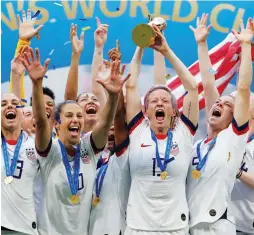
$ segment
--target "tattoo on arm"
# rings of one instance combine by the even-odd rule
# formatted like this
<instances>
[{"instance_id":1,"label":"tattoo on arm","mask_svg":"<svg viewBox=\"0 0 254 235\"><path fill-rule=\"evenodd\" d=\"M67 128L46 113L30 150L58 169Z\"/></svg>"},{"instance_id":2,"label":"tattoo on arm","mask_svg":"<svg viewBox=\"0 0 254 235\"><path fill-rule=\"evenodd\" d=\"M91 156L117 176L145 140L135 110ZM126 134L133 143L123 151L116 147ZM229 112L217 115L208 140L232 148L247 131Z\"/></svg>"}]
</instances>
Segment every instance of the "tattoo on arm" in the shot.
<instances>
[{"instance_id":1,"label":"tattoo on arm","mask_svg":"<svg viewBox=\"0 0 254 235\"><path fill-rule=\"evenodd\" d=\"M191 109L191 102L189 103L188 114L188 119L190 117Z\"/></svg>"}]
</instances>

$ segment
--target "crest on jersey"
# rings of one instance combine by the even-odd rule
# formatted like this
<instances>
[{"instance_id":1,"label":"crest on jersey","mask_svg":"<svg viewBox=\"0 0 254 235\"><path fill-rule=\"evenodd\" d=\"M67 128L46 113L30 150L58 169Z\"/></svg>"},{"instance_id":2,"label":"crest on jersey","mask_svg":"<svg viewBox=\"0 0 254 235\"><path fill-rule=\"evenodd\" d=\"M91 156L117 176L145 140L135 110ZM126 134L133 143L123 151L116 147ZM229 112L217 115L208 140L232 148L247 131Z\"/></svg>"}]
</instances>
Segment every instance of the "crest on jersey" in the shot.
<instances>
[{"instance_id":1,"label":"crest on jersey","mask_svg":"<svg viewBox=\"0 0 254 235\"><path fill-rule=\"evenodd\" d=\"M34 161L36 160L35 151L33 148L28 148L30 149L26 149L26 155L29 160Z\"/></svg>"},{"instance_id":2,"label":"crest on jersey","mask_svg":"<svg viewBox=\"0 0 254 235\"><path fill-rule=\"evenodd\" d=\"M179 148L177 143L175 142L173 142L172 145L170 153L175 156L177 156L179 153Z\"/></svg>"},{"instance_id":3,"label":"crest on jersey","mask_svg":"<svg viewBox=\"0 0 254 235\"><path fill-rule=\"evenodd\" d=\"M89 154L89 152L85 149L81 149L80 155L81 159L84 164L89 164L91 160Z\"/></svg>"}]
</instances>

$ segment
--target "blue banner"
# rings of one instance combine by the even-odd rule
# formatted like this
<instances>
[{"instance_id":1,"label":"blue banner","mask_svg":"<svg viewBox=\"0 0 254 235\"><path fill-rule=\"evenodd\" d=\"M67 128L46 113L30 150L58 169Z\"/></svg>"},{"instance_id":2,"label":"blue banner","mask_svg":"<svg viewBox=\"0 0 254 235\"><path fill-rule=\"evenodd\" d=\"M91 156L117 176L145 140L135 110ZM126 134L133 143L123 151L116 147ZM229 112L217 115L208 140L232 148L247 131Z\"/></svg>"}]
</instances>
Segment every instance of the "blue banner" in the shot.
<instances>
[{"instance_id":1,"label":"blue banner","mask_svg":"<svg viewBox=\"0 0 254 235\"><path fill-rule=\"evenodd\" d=\"M114 47L117 38L120 43L123 63L129 63L135 50L135 45L132 40L132 30L138 24L148 22L148 13L160 16L167 20L168 25L165 33L168 43L182 61L188 66L192 64L197 58L197 46L193 34L189 29L189 25L195 26L197 16L201 16L202 13L209 13L209 21L213 27L208 40L209 48L211 48L223 40L232 28L238 28L241 16L245 23L248 17L253 17L254 11L254 6L253 1L210 1L162 1L160 0L152 1L83 1L20 1L2 1L1 27L2 45L1 61L2 68L1 73L2 79L2 83L9 82L10 66L10 62L13 57L18 39L18 24L16 15L21 14L23 10L29 9L34 13L38 10L42 11L37 18L36 25L45 24L40 33L41 40L33 39L31 46L40 48L41 54L41 60L44 61L48 56L50 52L54 49L51 59L50 70L54 65L56 69L70 66L71 52L71 44L63 45L69 40L69 32L71 23L77 24L80 33L83 27L90 25L91 29L85 32L85 37L84 50L80 62L82 64L90 65L92 60L94 45L93 33L96 28L96 23L95 16L99 17L102 23L109 24L109 29L107 42L104 48L104 55L107 59L107 51ZM152 49L146 49L142 63L148 65L153 65L153 53ZM166 67L171 67L168 63ZM235 84L235 79L231 82Z\"/></svg>"}]
</instances>

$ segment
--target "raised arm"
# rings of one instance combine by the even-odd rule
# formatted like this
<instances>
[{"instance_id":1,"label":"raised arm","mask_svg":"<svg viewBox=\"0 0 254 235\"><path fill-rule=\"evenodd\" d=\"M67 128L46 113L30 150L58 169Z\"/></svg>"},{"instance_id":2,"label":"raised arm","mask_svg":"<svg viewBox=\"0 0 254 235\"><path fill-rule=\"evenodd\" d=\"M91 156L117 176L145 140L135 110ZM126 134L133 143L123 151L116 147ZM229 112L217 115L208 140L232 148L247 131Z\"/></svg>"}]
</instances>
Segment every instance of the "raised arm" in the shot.
<instances>
[{"instance_id":1,"label":"raised arm","mask_svg":"<svg viewBox=\"0 0 254 235\"><path fill-rule=\"evenodd\" d=\"M27 51L24 53L24 57L22 58L22 62L26 69L32 82L32 98L33 102L32 106L33 110L33 114L35 121L36 128L35 135L35 145L37 150L42 153L46 151L51 139L51 131L47 117L45 108L43 92L43 87L42 85L43 79L47 71L50 59L46 59L44 66L41 65L40 60L40 55L39 50L40 49L36 48L36 58L32 48L29 48L29 52L31 56L31 60L29 59Z\"/></svg>"},{"instance_id":2,"label":"raised arm","mask_svg":"<svg viewBox=\"0 0 254 235\"><path fill-rule=\"evenodd\" d=\"M104 107L107 99L106 93L104 89L100 84L96 82L96 79L98 79L98 72L99 68L103 63L103 51L104 45L107 39L108 25L106 24L101 24L101 23L98 17L96 17L97 27L97 28L94 33L95 46L92 64L92 92L98 99L102 108Z\"/></svg>"},{"instance_id":3,"label":"raised arm","mask_svg":"<svg viewBox=\"0 0 254 235\"><path fill-rule=\"evenodd\" d=\"M24 76L25 69L24 65L22 63L22 53L26 51L27 51L28 47L26 46L23 51L23 45L20 49L18 53L11 62L11 66L12 84L12 90L15 95L19 98L21 98L21 81L23 74Z\"/></svg>"},{"instance_id":4,"label":"raised arm","mask_svg":"<svg viewBox=\"0 0 254 235\"><path fill-rule=\"evenodd\" d=\"M80 40L78 39L77 32L77 25L72 24L71 26L70 33L70 38L72 45L72 52L71 63L68 75L67 83L66 83L64 99L67 100L76 100L78 93L78 70L80 58L80 56L83 50L84 46L84 32L82 32L80 36Z\"/></svg>"},{"instance_id":5,"label":"raised arm","mask_svg":"<svg viewBox=\"0 0 254 235\"><path fill-rule=\"evenodd\" d=\"M215 84L215 78L214 73L210 72L208 72L212 70L212 65L210 59L208 51L207 38L209 34L210 30L212 26L210 24L207 28L207 24L208 14L202 14L201 20L197 17L197 22L196 29L191 26L190 25L190 29L194 32L195 39L198 45L198 56L201 75L204 92L205 101L206 105L206 116L208 116L208 114L213 104L218 100L220 96Z\"/></svg>"},{"instance_id":6,"label":"raised arm","mask_svg":"<svg viewBox=\"0 0 254 235\"><path fill-rule=\"evenodd\" d=\"M245 30L244 26L242 21L241 24L241 32L238 34L236 30L232 30L237 39L241 44L241 62L239 72L239 77L235 102L234 111L234 117L236 121L238 126L241 126L248 122L249 117L248 113L250 101L250 89L252 81L252 68L251 45L254 32L254 24L253 20L249 17L246 28Z\"/></svg>"},{"instance_id":7,"label":"raised arm","mask_svg":"<svg viewBox=\"0 0 254 235\"><path fill-rule=\"evenodd\" d=\"M127 111L126 112L127 122L129 125L129 123L141 110L141 97L138 88L138 79L140 72L141 62L144 50L138 47L137 47L131 62L130 67L130 71L131 75L127 82L126 83L126 107Z\"/></svg>"},{"instance_id":8,"label":"raised arm","mask_svg":"<svg viewBox=\"0 0 254 235\"><path fill-rule=\"evenodd\" d=\"M123 81L120 75L124 73L124 69L123 68L120 74L120 61L116 61L112 62L111 66L110 67L110 73L107 79L105 80L97 80L97 82L101 84L107 91L108 92L108 96L106 104L104 108L100 117L100 119L96 125L92 133L92 139L96 149L94 150L100 150L105 147L106 141L107 143L108 133L110 128L112 124L116 111L117 104L118 100L118 96L121 90L124 83L130 76L130 73Z\"/></svg>"},{"instance_id":9,"label":"raised arm","mask_svg":"<svg viewBox=\"0 0 254 235\"><path fill-rule=\"evenodd\" d=\"M119 95L119 96L116 113L114 120L115 139L115 145L117 146L123 143L123 142L128 136L128 132L126 127L125 116L125 109L123 93L122 90Z\"/></svg>"},{"instance_id":10,"label":"raised arm","mask_svg":"<svg viewBox=\"0 0 254 235\"><path fill-rule=\"evenodd\" d=\"M19 15L17 15L17 17L19 25L19 39L15 52L14 58L17 58L18 54L22 52L21 48L27 46L31 45L30 44L31 39L36 35L38 35L39 31L42 29L43 25L41 25L36 28L34 28L34 24L36 20L36 17L32 18L31 16L31 12L28 8L27 15L25 11L22 11L22 22ZM15 70L13 74L13 72L11 69L10 80L10 91L17 95L19 96L17 97L23 98L25 97L24 88L24 75L25 69L24 71L23 69L21 74L17 74Z\"/></svg>"},{"instance_id":11,"label":"raised arm","mask_svg":"<svg viewBox=\"0 0 254 235\"><path fill-rule=\"evenodd\" d=\"M172 65L179 77L187 93L184 98L183 107L183 113L192 123L195 127L197 125L199 117L198 96L197 84L196 83L195 79L188 69L174 53L169 47L164 36L161 33L158 27L154 26L153 26L157 36L156 35L157 39L155 40L156 44L151 47L158 51L168 59L168 60Z\"/></svg>"},{"instance_id":12,"label":"raised arm","mask_svg":"<svg viewBox=\"0 0 254 235\"><path fill-rule=\"evenodd\" d=\"M165 59L163 55L159 52L155 50L154 51L154 85L160 85L158 84L166 85L166 80L167 82L166 75L166 70Z\"/></svg>"}]
</instances>

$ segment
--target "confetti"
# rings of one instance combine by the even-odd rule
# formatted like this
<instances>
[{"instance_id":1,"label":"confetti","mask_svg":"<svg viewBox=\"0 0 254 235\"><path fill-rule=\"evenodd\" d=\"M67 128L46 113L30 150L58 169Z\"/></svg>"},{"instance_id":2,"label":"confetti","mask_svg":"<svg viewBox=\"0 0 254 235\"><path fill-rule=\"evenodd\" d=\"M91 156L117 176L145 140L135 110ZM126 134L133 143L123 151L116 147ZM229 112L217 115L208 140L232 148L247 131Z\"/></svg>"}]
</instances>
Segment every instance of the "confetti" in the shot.
<instances>
[{"instance_id":1,"label":"confetti","mask_svg":"<svg viewBox=\"0 0 254 235\"><path fill-rule=\"evenodd\" d=\"M54 18L53 18L48 21L51 23L55 23L57 20Z\"/></svg>"},{"instance_id":2,"label":"confetti","mask_svg":"<svg viewBox=\"0 0 254 235\"><path fill-rule=\"evenodd\" d=\"M63 7L61 6L63 5L55 2L54 2L55 5Z\"/></svg>"},{"instance_id":3,"label":"confetti","mask_svg":"<svg viewBox=\"0 0 254 235\"><path fill-rule=\"evenodd\" d=\"M47 79L49 77L46 75L43 76Z\"/></svg>"},{"instance_id":4,"label":"confetti","mask_svg":"<svg viewBox=\"0 0 254 235\"><path fill-rule=\"evenodd\" d=\"M16 108L24 108L26 106L16 106Z\"/></svg>"},{"instance_id":5,"label":"confetti","mask_svg":"<svg viewBox=\"0 0 254 235\"><path fill-rule=\"evenodd\" d=\"M73 145L71 146L75 149L77 149L77 146Z\"/></svg>"},{"instance_id":6,"label":"confetti","mask_svg":"<svg viewBox=\"0 0 254 235\"><path fill-rule=\"evenodd\" d=\"M68 41L63 44L66 45L72 42Z\"/></svg>"},{"instance_id":7,"label":"confetti","mask_svg":"<svg viewBox=\"0 0 254 235\"><path fill-rule=\"evenodd\" d=\"M120 10L117 6L116 10L119 11Z\"/></svg>"},{"instance_id":8,"label":"confetti","mask_svg":"<svg viewBox=\"0 0 254 235\"><path fill-rule=\"evenodd\" d=\"M85 18L80 18L79 20L84 21L88 20Z\"/></svg>"},{"instance_id":9,"label":"confetti","mask_svg":"<svg viewBox=\"0 0 254 235\"><path fill-rule=\"evenodd\" d=\"M186 96L188 93L188 91L186 91L183 96Z\"/></svg>"},{"instance_id":10,"label":"confetti","mask_svg":"<svg viewBox=\"0 0 254 235\"><path fill-rule=\"evenodd\" d=\"M52 54L53 54L54 50L53 48L49 54L50 57Z\"/></svg>"},{"instance_id":11,"label":"confetti","mask_svg":"<svg viewBox=\"0 0 254 235\"><path fill-rule=\"evenodd\" d=\"M235 54L232 58L230 62L234 61L238 59L238 54Z\"/></svg>"},{"instance_id":12,"label":"confetti","mask_svg":"<svg viewBox=\"0 0 254 235\"><path fill-rule=\"evenodd\" d=\"M25 103L27 103L27 100L22 98L21 101Z\"/></svg>"},{"instance_id":13,"label":"confetti","mask_svg":"<svg viewBox=\"0 0 254 235\"><path fill-rule=\"evenodd\" d=\"M85 26L87 27L83 27L82 30L82 31L86 31L90 29L92 27L89 26Z\"/></svg>"},{"instance_id":14,"label":"confetti","mask_svg":"<svg viewBox=\"0 0 254 235\"><path fill-rule=\"evenodd\" d=\"M40 10L36 10L38 11L30 18L35 18L39 15L41 11Z\"/></svg>"},{"instance_id":15,"label":"confetti","mask_svg":"<svg viewBox=\"0 0 254 235\"><path fill-rule=\"evenodd\" d=\"M217 71L213 69L209 69L209 72L213 74L216 74L217 72Z\"/></svg>"}]
</instances>

